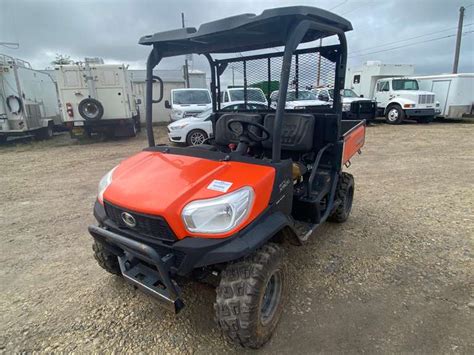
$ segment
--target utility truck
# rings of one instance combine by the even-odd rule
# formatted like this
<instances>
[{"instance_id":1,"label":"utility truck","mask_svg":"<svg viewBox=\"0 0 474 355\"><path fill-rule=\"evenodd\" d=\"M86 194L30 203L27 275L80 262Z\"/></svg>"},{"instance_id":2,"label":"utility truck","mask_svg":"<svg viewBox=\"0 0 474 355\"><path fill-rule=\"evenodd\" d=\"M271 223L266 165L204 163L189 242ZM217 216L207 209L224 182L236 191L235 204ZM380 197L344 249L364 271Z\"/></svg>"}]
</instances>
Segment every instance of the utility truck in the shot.
<instances>
[{"instance_id":1,"label":"utility truck","mask_svg":"<svg viewBox=\"0 0 474 355\"><path fill-rule=\"evenodd\" d=\"M152 47L147 62L147 82L146 115L148 148L122 162L106 174L100 182L94 212L98 224L89 226L95 258L103 269L124 279L155 298L171 311L176 312L185 307L180 282L184 277L216 283L215 319L224 334L241 347L259 348L270 339L284 310L287 298L293 292L288 283L287 264L293 261L285 258L283 244L304 246L315 230L326 221L341 223L349 219L355 191L354 176L342 170L364 145L365 121L341 121L342 109L340 91L343 87L347 55L346 32L352 29L351 23L338 15L314 7L294 6L264 10L261 15L245 14L203 24L198 28L176 29L142 37L138 43ZM210 118L214 134L210 143L190 147L156 146L152 125L153 69L162 59L192 53L203 54L209 63L211 76L212 112ZM220 102L221 82L237 64L242 66L245 80L244 93L253 83L265 81L267 88L276 75L279 79L278 103L275 111L266 104L263 108L247 109L245 102L255 98L244 94L244 108L233 112L224 111ZM318 63L332 70L335 91L333 104L285 110L289 85L297 87L301 79L298 63ZM335 44L323 47L319 46L319 39L333 37ZM284 47L283 51L276 52L273 47ZM310 81L320 80L313 76Z\"/></svg>"},{"instance_id":2,"label":"utility truck","mask_svg":"<svg viewBox=\"0 0 474 355\"><path fill-rule=\"evenodd\" d=\"M370 61L365 63L362 67L354 70L348 69L345 88L354 90L355 93L363 97L375 100L377 104L378 115L384 116L388 124L399 124L406 118L414 119L419 122L426 123L431 122L435 115L439 114L440 108L439 102L436 101L434 93L429 91L420 91L417 80L406 78L414 73L414 65L384 64L378 61Z\"/></svg>"},{"instance_id":3,"label":"utility truck","mask_svg":"<svg viewBox=\"0 0 474 355\"><path fill-rule=\"evenodd\" d=\"M78 138L98 133L111 137L117 136L134 137L140 129L140 115L138 107L139 101L135 96L128 71L126 65L104 64L100 61L86 58L85 62L59 66L55 67L63 118L66 125L70 130L72 137Z\"/></svg>"},{"instance_id":4,"label":"utility truck","mask_svg":"<svg viewBox=\"0 0 474 355\"><path fill-rule=\"evenodd\" d=\"M376 102L372 100L358 96L352 89L341 89L342 103L343 119L364 119L368 121L374 120L376 116ZM326 102L333 102L334 90L332 87L323 87L312 90L319 100Z\"/></svg>"},{"instance_id":5,"label":"utility truck","mask_svg":"<svg viewBox=\"0 0 474 355\"><path fill-rule=\"evenodd\" d=\"M32 69L31 65L27 62L23 60L0 54L0 142L6 141L9 136L33 136L39 139L47 139L52 137L54 128L62 125L56 86L50 75L44 72Z\"/></svg>"},{"instance_id":6,"label":"utility truck","mask_svg":"<svg viewBox=\"0 0 474 355\"><path fill-rule=\"evenodd\" d=\"M430 91L436 94L436 98L440 103L440 112L438 116L449 119L474 118L474 73L461 73L457 74L446 74L409 77L417 81L420 89Z\"/></svg>"}]
</instances>

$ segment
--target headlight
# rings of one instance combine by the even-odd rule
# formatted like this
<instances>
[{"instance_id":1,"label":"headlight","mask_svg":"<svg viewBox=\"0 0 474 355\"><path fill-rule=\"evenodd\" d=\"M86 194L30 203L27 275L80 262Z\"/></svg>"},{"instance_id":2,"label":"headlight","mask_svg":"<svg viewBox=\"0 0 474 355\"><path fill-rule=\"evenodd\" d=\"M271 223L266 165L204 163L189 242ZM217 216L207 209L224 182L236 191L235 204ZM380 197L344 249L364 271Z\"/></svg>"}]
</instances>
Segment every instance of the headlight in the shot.
<instances>
[{"instance_id":1,"label":"headlight","mask_svg":"<svg viewBox=\"0 0 474 355\"><path fill-rule=\"evenodd\" d=\"M344 105L343 103L342 110L343 111L350 111L351 104L349 103L345 103Z\"/></svg>"},{"instance_id":2,"label":"headlight","mask_svg":"<svg viewBox=\"0 0 474 355\"><path fill-rule=\"evenodd\" d=\"M182 129L183 128L189 125L187 124L189 123L185 123L177 125L169 126L170 130Z\"/></svg>"},{"instance_id":3,"label":"headlight","mask_svg":"<svg viewBox=\"0 0 474 355\"><path fill-rule=\"evenodd\" d=\"M98 190L98 198L99 202L103 204L103 195L108 186L111 184L112 180L112 177L114 170L118 167L116 166L106 174L103 176L99 183Z\"/></svg>"},{"instance_id":4,"label":"headlight","mask_svg":"<svg viewBox=\"0 0 474 355\"><path fill-rule=\"evenodd\" d=\"M214 198L194 201L185 206L182 212L182 218L186 228L190 232L214 234L228 232L240 224L248 215L251 209L254 198L254 190L250 187L244 187L231 193Z\"/></svg>"},{"instance_id":5,"label":"headlight","mask_svg":"<svg viewBox=\"0 0 474 355\"><path fill-rule=\"evenodd\" d=\"M183 114L184 112L180 110L172 110L172 113L177 116L183 116Z\"/></svg>"}]
</instances>

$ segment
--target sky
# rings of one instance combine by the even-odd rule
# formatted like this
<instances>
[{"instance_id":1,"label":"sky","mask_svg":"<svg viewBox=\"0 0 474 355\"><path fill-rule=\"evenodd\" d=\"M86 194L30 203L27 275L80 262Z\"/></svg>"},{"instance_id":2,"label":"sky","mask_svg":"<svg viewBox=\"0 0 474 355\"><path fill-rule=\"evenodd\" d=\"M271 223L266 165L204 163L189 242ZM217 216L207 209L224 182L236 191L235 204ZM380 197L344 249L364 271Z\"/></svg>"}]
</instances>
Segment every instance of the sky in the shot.
<instances>
[{"instance_id":1,"label":"sky","mask_svg":"<svg viewBox=\"0 0 474 355\"><path fill-rule=\"evenodd\" d=\"M348 67L356 67L370 60L378 60L384 63L401 64L414 64L416 74L432 74L449 73L452 69L458 18L460 6L466 6L459 68L459 72L474 72L474 0L315 0L311 1L271 0L173 0L138 0L132 1L110 0L0 0L0 42L19 42L19 49L12 49L0 46L1 53L29 61L35 69L45 69L58 53L71 56L75 61L88 57L103 57L106 63L127 63L134 69L144 69L149 48L138 44L138 39L144 35L181 27L181 12L185 13L186 27L198 27L202 23L229 16L245 13L259 14L265 9L285 6L304 5L313 6L333 11L351 21L354 29L347 34L349 53ZM183 63L182 56L164 61L160 65L160 69L178 69ZM206 61L200 56L193 56L193 69L207 70Z\"/></svg>"}]
</instances>

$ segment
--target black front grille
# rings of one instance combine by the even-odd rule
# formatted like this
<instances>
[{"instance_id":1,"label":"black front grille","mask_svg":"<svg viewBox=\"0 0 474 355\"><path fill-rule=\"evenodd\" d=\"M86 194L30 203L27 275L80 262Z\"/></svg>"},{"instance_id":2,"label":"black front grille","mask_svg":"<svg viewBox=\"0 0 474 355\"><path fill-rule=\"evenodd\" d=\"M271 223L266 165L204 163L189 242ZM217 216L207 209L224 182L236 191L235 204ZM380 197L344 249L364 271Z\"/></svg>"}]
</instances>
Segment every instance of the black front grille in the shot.
<instances>
[{"instance_id":1,"label":"black front grille","mask_svg":"<svg viewBox=\"0 0 474 355\"><path fill-rule=\"evenodd\" d=\"M105 202L105 210L108 217L120 228L125 228L148 237L166 241L175 241L176 237L171 229L165 219L159 216L151 216L138 213L114 206L109 203ZM133 216L137 224L133 227L127 226L122 217L122 213L126 212Z\"/></svg>"},{"instance_id":2,"label":"black front grille","mask_svg":"<svg viewBox=\"0 0 474 355\"><path fill-rule=\"evenodd\" d=\"M351 112L354 113L360 113L364 114L371 113L375 110L375 103L370 101L355 101L351 103Z\"/></svg>"}]
</instances>

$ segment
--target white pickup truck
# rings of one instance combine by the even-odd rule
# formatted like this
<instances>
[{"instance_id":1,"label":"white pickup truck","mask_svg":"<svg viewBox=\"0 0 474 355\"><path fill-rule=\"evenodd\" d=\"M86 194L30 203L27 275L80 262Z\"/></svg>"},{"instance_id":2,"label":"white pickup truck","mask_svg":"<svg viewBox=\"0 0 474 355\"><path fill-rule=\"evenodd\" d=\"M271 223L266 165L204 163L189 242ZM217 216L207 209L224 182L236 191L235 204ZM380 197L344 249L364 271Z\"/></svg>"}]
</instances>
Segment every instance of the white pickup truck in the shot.
<instances>
[{"instance_id":1,"label":"white pickup truck","mask_svg":"<svg viewBox=\"0 0 474 355\"><path fill-rule=\"evenodd\" d=\"M440 106L439 102L435 100L435 94L431 92L419 90L419 86L417 81L413 79L403 78L385 78L377 80L374 93L374 98L377 102L377 106L379 113L383 113L388 123L393 124L399 124L406 118L416 119L419 123L428 123L432 121L434 117L440 113Z\"/></svg>"}]
</instances>

